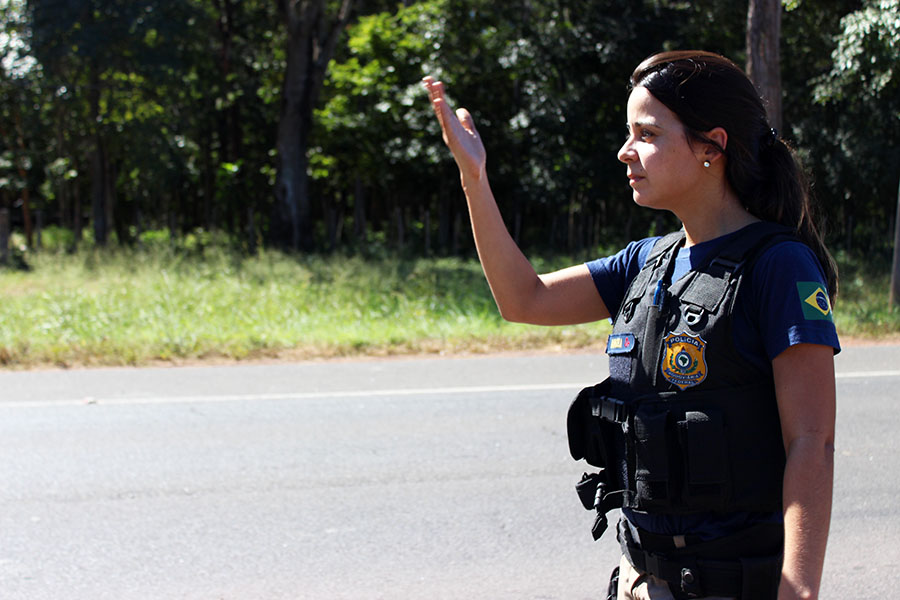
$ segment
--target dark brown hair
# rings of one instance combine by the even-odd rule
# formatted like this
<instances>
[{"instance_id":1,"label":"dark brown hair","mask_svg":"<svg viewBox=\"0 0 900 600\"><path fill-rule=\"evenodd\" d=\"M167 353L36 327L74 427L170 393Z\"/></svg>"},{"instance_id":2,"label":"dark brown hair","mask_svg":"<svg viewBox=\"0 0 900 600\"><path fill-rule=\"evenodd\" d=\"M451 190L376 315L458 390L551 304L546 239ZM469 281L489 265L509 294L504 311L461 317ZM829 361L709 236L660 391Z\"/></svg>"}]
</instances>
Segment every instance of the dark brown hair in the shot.
<instances>
[{"instance_id":1,"label":"dark brown hair","mask_svg":"<svg viewBox=\"0 0 900 600\"><path fill-rule=\"evenodd\" d=\"M755 86L741 69L725 57L709 52L688 50L659 53L646 59L635 69L630 81L631 88L644 87L659 101L678 116L690 141L713 145L727 157L726 174L729 183L747 210L758 218L792 227L801 241L811 248L822 266L831 298L836 297L838 285L836 264L824 244L823 237L815 221L808 182L796 153L777 134L768 122L764 105ZM703 133L721 126L728 134L726 147L722 148Z\"/></svg>"}]
</instances>

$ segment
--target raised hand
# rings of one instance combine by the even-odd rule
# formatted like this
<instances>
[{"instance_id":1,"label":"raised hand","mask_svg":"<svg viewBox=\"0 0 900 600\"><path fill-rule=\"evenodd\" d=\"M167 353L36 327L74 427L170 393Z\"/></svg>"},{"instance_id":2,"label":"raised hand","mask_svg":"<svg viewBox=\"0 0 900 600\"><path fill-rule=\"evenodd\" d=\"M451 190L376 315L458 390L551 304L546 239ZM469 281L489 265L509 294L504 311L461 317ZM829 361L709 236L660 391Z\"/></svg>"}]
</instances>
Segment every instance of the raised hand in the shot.
<instances>
[{"instance_id":1,"label":"raised hand","mask_svg":"<svg viewBox=\"0 0 900 600\"><path fill-rule=\"evenodd\" d=\"M431 103L442 129L443 139L451 151L459 168L464 185L467 181L473 182L481 180L485 174L486 152L471 115L465 108L460 108L454 113L447 104L444 92L444 85L429 76L423 79L423 84L428 91Z\"/></svg>"}]
</instances>

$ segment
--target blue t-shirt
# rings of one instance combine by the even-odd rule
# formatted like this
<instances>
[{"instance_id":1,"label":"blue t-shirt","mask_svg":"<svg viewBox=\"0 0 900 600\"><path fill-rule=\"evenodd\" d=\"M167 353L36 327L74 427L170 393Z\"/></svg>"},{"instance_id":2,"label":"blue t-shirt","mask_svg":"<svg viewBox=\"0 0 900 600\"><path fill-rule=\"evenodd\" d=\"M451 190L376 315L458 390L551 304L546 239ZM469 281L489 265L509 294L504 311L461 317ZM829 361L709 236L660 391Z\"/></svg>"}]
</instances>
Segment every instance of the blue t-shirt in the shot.
<instances>
[{"instance_id":1,"label":"blue t-shirt","mask_svg":"<svg viewBox=\"0 0 900 600\"><path fill-rule=\"evenodd\" d=\"M816 257L806 245L798 241L785 241L768 248L756 261L748 279L744 281L735 303L732 320L735 347L746 359L765 373L772 374L772 360L790 346L804 342L831 346L839 353L840 347L827 298L827 290L824 274ZM781 514L736 513L732 514L652 515L625 510L625 514L631 522L646 530L665 535L694 534L706 539L713 539L761 521L781 520ZM617 254L586 263L595 285L611 315L616 315L629 285L643 266L658 237L631 242ZM700 264L736 233L727 235L679 250L672 276L672 283Z\"/></svg>"}]
</instances>

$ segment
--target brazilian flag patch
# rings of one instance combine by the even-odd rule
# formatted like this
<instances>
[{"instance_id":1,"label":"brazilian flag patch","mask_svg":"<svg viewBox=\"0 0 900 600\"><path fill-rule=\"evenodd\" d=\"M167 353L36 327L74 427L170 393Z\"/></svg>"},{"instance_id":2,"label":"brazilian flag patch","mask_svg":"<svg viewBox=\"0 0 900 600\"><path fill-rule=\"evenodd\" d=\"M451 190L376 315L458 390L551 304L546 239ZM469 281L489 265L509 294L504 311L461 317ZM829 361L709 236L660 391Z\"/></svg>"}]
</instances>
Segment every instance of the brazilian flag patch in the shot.
<instances>
[{"instance_id":1,"label":"brazilian flag patch","mask_svg":"<svg viewBox=\"0 0 900 600\"><path fill-rule=\"evenodd\" d=\"M803 313L805 319L810 320L824 320L833 321L832 309L828 295L823 285L817 282L797 282L797 287Z\"/></svg>"}]
</instances>

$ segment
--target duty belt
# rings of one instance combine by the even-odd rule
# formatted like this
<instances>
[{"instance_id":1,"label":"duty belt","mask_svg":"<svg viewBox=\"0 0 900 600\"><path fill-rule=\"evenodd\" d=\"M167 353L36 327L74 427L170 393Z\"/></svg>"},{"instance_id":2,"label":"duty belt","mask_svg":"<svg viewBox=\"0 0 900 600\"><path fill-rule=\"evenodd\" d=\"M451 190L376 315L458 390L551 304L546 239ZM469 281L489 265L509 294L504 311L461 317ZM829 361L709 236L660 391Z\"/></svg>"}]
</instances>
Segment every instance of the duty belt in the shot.
<instances>
[{"instance_id":1,"label":"duty belt","mask_svg":"<svg viewBox=\"0 0 900 600\"><path fill-rule=\"evenodd\" d=\"M620 522L618 536L623 553L637 570L664 580L688 598L699 598L707 596L720 596L750 600L771 600L775 598L781 572L782 554L725 560L709 559L692 552L690 547L669 552L650 546L640 547L634 541L628 529L628 525ZM719 540L697 544L709 552L718 546L734 550L731 536ZM672 536L642 536L648 540L658 543L664 538L670 539L665 545L673 549L677 544L672 542Z\"/></svg>"}]
</instances>

